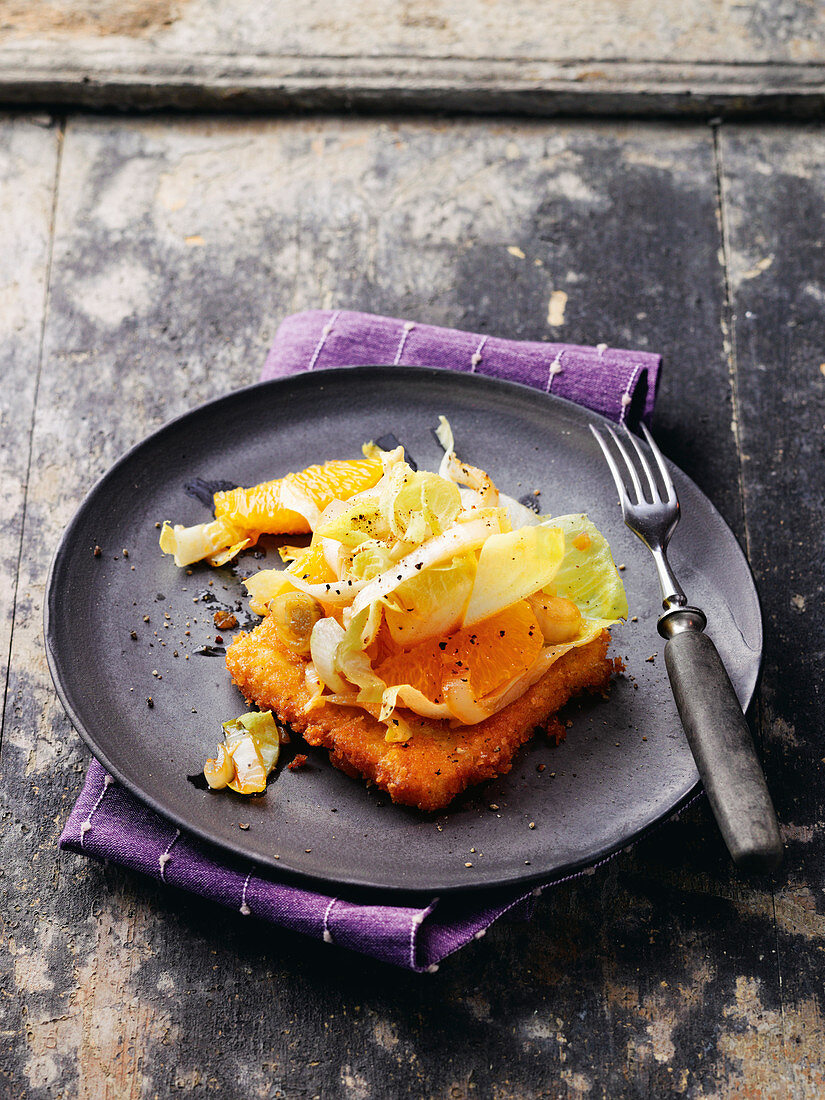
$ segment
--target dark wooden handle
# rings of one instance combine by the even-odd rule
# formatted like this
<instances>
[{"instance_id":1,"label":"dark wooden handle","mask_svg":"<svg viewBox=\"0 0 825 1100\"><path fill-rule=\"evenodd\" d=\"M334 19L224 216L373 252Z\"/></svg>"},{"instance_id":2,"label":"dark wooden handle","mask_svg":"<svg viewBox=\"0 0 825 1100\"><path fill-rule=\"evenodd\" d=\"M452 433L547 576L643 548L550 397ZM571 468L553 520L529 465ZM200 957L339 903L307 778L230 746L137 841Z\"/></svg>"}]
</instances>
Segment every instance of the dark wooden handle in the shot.
<instances>
[{"instance_id":1,"label":"dark wooden handle","mask_svg":"<svg viewBox=\"0 0 825 1100\"><path fill-rule=\"evenodd\" d=\"M665 661L682 723L713 811L734 862L744 870L773 871L781 864L783 849L775 813L747 723L729 678L712 640L700 631L689 630L674 635L665 645Z\"/></svg>"}]
</instances>

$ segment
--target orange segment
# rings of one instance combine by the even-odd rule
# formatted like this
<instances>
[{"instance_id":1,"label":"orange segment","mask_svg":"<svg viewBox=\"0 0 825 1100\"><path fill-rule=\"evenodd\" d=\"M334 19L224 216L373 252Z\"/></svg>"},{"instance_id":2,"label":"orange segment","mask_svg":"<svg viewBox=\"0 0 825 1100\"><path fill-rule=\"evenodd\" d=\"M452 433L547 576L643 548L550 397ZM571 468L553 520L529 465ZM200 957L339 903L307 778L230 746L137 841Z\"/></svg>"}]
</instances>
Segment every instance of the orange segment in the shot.
<instances>
[{"instance_id":1,"label":"orange segment","mask_svg":"<svg viewBox=\"0 0 825 1100\"><path fill-rule=\"evenodd\" d=\"M375 670L378 676L390 687L400 684L408 684L418 690L433 702L441 702L441 687L443 675L443 661L437 643L428 641L407 652L400 652L383 661Z\"/></svg>"},{"instance_id":2,"label":"orange segment","mask_svg":"<svg viewBox=\"0 0 825 1100\"><path fill-rule=\"evenodd\" d=\"M225 518L246 533L263 534L291 534L308 533L310 529L305 517L281 504L282 486L287 485L310 498L321 511L334 499L344 500L375 485L383 473L380 457L351 460L333 460L323 464L311 466L301 472L288 474L283 478L265 482L247 489L238 488L214 494L215 518Z\"/></svg>"},{"instance_id":3,"label":"orange segment","mask_svg":"<svg viewBox=\"0 0 825 1100\"><path fill-rule=\"evenodd\" d=\"M337 579L329 565L323 552L322 544L318 542L308 547L290 565L287 571L311 584L332 582Z\"/></svg>"},{"instance_id":4,"label":"orange segment","mask_svg":"<svg viewBox=\"0 0 825 1100\"><path fill-rule=\"evenodd\" d=\"M408 651L391 656L378 665L375 671L389 686L406 683L416 688L434 702L441 702L444 681L456 678L468 679L476 700L485 697L526 671L533 664L543 645L543 637L536 618L526 602L522 601L472 627L466 628L440 640L426 642Z\"/></svg>"},{"instance_id":5,"label":"orange segment","mask_svg":"<svg viewBox=\"0 0 825 1100\"><path fill-rule=\"evenodd\" d=\"M476 700L483 698L526 671L533 664L543 645L543 636L536 617L525 601L519 601L503 611L452 636L445 651L445 677L463 678L467 675Z\"/></svg>"}]
</instances>

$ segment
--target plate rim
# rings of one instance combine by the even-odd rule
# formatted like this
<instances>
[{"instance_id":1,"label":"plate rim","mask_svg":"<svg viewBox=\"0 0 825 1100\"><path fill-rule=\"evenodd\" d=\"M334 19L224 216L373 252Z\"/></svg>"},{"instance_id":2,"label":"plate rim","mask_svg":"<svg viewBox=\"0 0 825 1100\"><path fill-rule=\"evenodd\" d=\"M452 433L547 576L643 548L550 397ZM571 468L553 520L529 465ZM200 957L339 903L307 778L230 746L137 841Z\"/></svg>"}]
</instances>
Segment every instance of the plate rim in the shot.
<instances>
[{"instance_id":1,"label":"plate rim","mask_svg":"<svg viewBox=\"0 0 825 1100\"><path fill-rule=\"evenodd\" d=\"M238 843L213 836L208 830L177 815L125 775L108 757L75 709L61 677L61 658L55 647L55 577L65 556L69 553L74 532L90 504L107 481L158 437L174 429L180 422L231 400L240 400L257 391L283 388L297 383L317 385L344 372L368 374L379 369L390 382L393 375L424 379L443 376L462 385L485 385L496 389L513 390L554 403L585 419L611 425L616 422L581 404L509 379L425 365L355 364L315 371L301 371L288 376L255 382L213 397L169 419L128 448L95 480L75 509L61 535L47 573L43 611L43 630L47 664L57 695L76 733L105 770L144 805L215 851L260 866L261 860ZM359 894L393 895L393 899L430 897L434 894L484 894L510 889L528 889L576 877L631 847L685 809L702 791L700 778L668 808L638 830L611 843L580 860L570 862L550 875L539 870L483 882L440 884L436 887L412 887L390 883L379 884L351 875L333 877L271 862L264 864L267 875L272 872L299 887L344 887ZM746 570L757 611L758 659L753 683L743 709L747 712L757 693L764 661L764 616L755 577L744 549L735 533L710 499L689 476L667 458L668 462L704 501L735 542Z\"/></svg>"}]
</instances>

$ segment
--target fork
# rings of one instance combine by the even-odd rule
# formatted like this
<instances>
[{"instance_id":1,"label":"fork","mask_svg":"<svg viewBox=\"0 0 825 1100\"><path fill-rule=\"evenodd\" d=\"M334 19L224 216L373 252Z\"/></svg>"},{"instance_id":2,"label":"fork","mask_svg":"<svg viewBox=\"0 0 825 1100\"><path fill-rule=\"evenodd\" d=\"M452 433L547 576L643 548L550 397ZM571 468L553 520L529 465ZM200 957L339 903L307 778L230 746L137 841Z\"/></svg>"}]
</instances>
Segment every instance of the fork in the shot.
<instances>
[{"instance_id":1,"label":"fork","mask_svg":"<svg viewBox=\"0 0 825 1100\"><path fill-rule=\"evenodd\" d=\"M649 461L636 437L624 426L625 443L609 425L605 429L617 451L615 456L602 433L591 424L591 430L605 456L618 491L625 524L639 537L653 555L661 588L664 611L657 623L659 634L666 639L665 662L680 718L717 822L734 862L744 870L773 871L781 864L783 849L776 817L745 717L716 647L704 630L708 620L702 610L690 605L668 562L666 548L681 515L677 494L663 457L646 427L641 427L659 472L666 496L662 496ZM619 464L623 463L635 496L632 500Z\"/></svg>"}]
</instances>

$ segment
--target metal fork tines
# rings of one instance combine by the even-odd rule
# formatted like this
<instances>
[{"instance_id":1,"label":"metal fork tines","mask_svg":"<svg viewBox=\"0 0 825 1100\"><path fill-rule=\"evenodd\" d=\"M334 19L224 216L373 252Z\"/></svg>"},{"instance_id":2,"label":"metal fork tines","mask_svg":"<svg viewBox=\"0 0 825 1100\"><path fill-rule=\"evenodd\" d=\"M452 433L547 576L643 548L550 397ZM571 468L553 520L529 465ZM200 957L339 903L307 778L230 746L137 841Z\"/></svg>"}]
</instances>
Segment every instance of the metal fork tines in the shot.
<instances>
[{"instance_id":1,"label":"metal fork tines","mask_svg":"<svg viewBox=\"0 0 825 1100\"><path fill-rule=\"evenodd\" d=\"M656 463L665 493L663 497L651 467L637 439L625 428L624 435L635 450L637 462L633 460L631 454L616 432L609 425L605 428L623 462L636 497L632 500L615 457L603 436L591 424L591 429L605 456L617 487L625 523L648 547L654 558L662 591L662 601L665 609L686 606L687 598L667 561L666 548L680 518L680 507L676 491L662 455L645 425L641 427ZM637 466L641 466L641 471L646 483L644 487Z\"/></svg>"},{"instance_id":2,"label":"metal fork tines","mask_svg":"<svg viewBox=\"0 0 825 1100\"><path fill-rule=\"evenodd\" d=\"M658 619L658 631L666 640L664 655L671 686L687 739L720 829L735 862L745 869L774 870L782 859L782 845L774 810L739 701L715 646L704 630L708 620L701 610L690 605L667 560L666 548L681 515L677 494L664 460L645 425L641 426L655 463L656 473L638 440L624 427L621 435L607 424L602 431L590 426L606 459L618 490L624 521L651 551L657 568L664 611Z\"/></svg>"}]
</instances>

